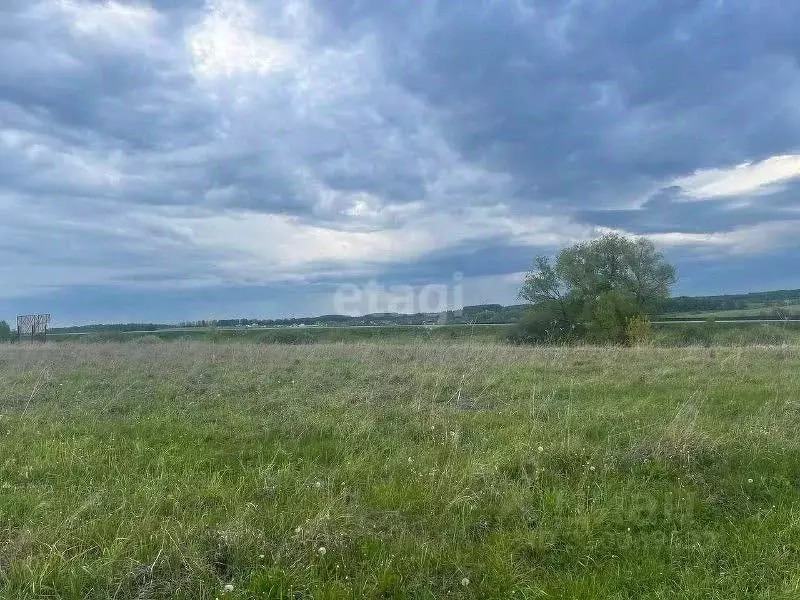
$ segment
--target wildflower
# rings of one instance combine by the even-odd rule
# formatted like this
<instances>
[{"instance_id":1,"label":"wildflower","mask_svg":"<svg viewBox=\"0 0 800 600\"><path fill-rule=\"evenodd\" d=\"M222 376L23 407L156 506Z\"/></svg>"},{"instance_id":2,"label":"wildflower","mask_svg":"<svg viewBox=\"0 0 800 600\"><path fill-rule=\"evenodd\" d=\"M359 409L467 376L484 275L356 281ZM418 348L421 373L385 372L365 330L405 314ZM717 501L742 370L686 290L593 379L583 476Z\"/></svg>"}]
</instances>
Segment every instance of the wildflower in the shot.
<instances>
[{"instance_id":1,"label":"wildflower","mask_svg":"<svg viewBox=\"0 0 800 600\"><path fill-rule=\"evenodd\" d=\"M326 548L323 546L318 549L318 554L319 552L320 556L325 556L327 552Z\"/></svg>"},{"instance_id":2,"label":"wildflower","mask_svg":"<svg viewBox=\"0 0 800 600\"><path fill-rule=\"evenodd\" d=\"M596 470L595 466L590 466L590 471L594 472Z\"/></svg>"},{"instance_id":3,"label":"wildflower","mask_svg":"<svg viewBox=\"0 0 800 600\"><path fill-rule=\"evenodd\" d=\"M265 555L264 554L260 554L259 557L259 559L263 560L265 559Z\"/></svg>"},{"instance_id":4,"label":"wildflower","mask_svg":"<svg viewBox=\"0 0 800 600\"><path fill-rule=\"evenodd\" d=\"M225 593L232 593L234 590L234 585L230 583L229 583L224 586L223 591Z\"/></svg>"},{"instance_id":5,"label":"wildflower","mask_svg":"<svg viewBox=\"0 0 800 600\"><path fill-rule=\"evenodd\" d=\"M539 445L537 449L540 453L544 451L544 450L543 446Z\"/></svg>"},{"instance_id":6,"label":"wildflower","mask_svg":"<svg viewBox=\"0 0 800 600\"><path fill-rule=\"evenodd\" d=\"M314 484L317 489L320 489L322 487L322 483L319 481L318 481Z\"/></svg>"},{"instance_id":7,"label":"wildflower","mask_svg":"<svg viewBox=\"0 0 800 600\"><path fill-rule=\"evenodd\" d=\"M467 587L470 585L470 581L468 578L464 577L461 581L462 588L463 587Z\"/></svg>"}]
</instances>

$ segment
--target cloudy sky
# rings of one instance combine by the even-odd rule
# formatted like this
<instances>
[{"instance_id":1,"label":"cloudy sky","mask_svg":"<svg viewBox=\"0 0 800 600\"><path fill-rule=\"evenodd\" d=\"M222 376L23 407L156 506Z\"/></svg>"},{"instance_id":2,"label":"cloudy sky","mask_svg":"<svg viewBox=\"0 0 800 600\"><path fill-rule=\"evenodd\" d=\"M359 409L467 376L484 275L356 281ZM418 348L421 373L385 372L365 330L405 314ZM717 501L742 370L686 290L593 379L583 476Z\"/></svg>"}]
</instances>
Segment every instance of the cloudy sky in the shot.
<instances>
[{"instance_id":1,"label":"cloudy sky","mask_svg":"<svg viewBox=\"0 0 800 600\"><path fill-rule=\"evenodd\" d=\"M336 286L449 284L463 272L463 302L514 302L519 280L535 256L610 230L651 236L679 268L678 293L694 294L800 287L800 3L781 0L604 0L1 0L0 22L0 319L31 311L51 311L58 323L298 315L331 312Z\"/></svg>"}]
</instances>

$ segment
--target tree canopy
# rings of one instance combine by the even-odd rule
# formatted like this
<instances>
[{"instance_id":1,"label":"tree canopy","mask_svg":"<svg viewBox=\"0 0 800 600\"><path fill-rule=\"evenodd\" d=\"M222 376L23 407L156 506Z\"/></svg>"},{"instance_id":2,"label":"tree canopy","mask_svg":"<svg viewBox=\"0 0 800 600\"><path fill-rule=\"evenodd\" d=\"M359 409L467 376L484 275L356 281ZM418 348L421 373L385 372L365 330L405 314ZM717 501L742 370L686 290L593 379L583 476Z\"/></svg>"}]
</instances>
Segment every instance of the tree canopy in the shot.
<instances>
[{"instance_id":1,"label":"tree canopy","mask_svg":"<svg viewBox=\"0 0 800 600\"><path fill-rule=\"evenodd\" d=\"M543 256L537 258L532 269L526 276L519 296L530 304L531 308L520 324L521 331L533 341L555 340L570 337L583 337L598 341L625 341L628 326L633 318L644 319L658 309L669 296L676 279L675 268L669 264L651 241L645 238L632 239L618 234L607 234L593 241L582 243L563 249L554 260Z\"/></svg>"}]
</instances>

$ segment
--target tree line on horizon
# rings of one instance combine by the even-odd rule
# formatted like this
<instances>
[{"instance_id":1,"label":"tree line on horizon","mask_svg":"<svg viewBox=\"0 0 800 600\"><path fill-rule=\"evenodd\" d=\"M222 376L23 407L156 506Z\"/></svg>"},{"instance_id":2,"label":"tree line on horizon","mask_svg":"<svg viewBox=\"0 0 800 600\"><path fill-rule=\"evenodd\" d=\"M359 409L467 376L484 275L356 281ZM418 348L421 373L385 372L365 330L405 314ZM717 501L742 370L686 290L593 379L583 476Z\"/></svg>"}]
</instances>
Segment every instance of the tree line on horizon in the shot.
<instances>
[{"instance_id":1,"label":"tree line on horizon","mask_svg":"<svg viewBox=\"0 0 800 600\"><path fill-rule=\"evenodd\" d=\"M141 323L95 324L50 329L51 333L85 333L150 331L179 328L249 327L422 325L449 324L516 324L511 338L534 342L570 339L585 339L597 342L624 341L634 335L644 335L651 318L684 313L707 313L754 308L781 310L789 304L800 304L800 289L770 291L727 295L670 297L670 291L676 281L675 270L647 238L629 238L616 234L608 234L598 239L564 248L554 257L537 257L532 270L526 276L519 296L526 304L511 305L489 304L469 306L457 311L408 314L384 313L359 316L331 315L277 319L244 318L213 320L185 321L178 324ZM17 337L6 321L0 321L0 341L12 340Z\"/></svg>"}]
</instances>

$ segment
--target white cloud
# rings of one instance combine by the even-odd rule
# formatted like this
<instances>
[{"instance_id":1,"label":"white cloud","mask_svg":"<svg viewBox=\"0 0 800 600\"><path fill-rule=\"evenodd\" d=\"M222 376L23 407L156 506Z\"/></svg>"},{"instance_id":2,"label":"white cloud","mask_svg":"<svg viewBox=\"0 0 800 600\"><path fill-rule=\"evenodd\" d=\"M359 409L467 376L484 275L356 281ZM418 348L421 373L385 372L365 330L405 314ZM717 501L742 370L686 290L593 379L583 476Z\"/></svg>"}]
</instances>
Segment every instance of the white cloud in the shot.
<instances>
[{"instance_id":1,"label":"white cloud","mask_svg":"<svg viewBox=\"0 0 800 600\"><path fill-rule=\"evenodd\" d=\"M796 154L774 156L760 162L747 162L732 168L700 170L691 175L673 180L672 184L681 188L688 199L696 200L713 199L774 192L793 179L800 177L800 155Z\"/></svg>"},{"instance_id":2,"label":"white cloud","mask_svg":"<svg viewBox=\"0 0 800 600\"><path fill-rule=\"evenodd\" d=\"M595 232L592 228L576 224L564 217L542 216L521 217L512 215L506 207L471 208L458 213L437 212L409 219L399 227L369 231L342 230L306 223L294 217L241 211L197 216L162 215L157 217L142 215L138 218L166 238L181 240L185 250L202 250L223 274L235 281L264 282L292 279L299 274L325 274L332 268L341 273L352 272L362 273L390 265L417 260L430 253L452 249L463 243L487 241L496 238L523 245L540 246L556 245L590 237Z\"/></svg>"},{"instance_id":3,"label":"white cloud","mask_svg":"<svg viewBox=\"0 0 800 600\"><path fill-rule=\"evenodd\" d=\"M697 233L673 232L651 234L647 236L657 244L668 247L684 247L718 251L725 254L742 255L766 252L785 246L794 244L800 227L800 221L773 221L738 227L729 231L721 232Z\"/></svg>"},{"instance_id":4,"label":"white cloud","mask_svg":"<svg viewBox=\"0 0 800 600\"><path fill-rule=\"evenodd\" d=\"M146 4L123 3L113 0L102 2L89 2L77 0L57 0L56 5L69 20L74 35L101 38L119 43L126 42L130 44L148 42L159 21L159 13Z\"/></svg>"},{"instance_id":5,"label":"white cloud","mask_svg":"<svg viewBox=\"0 0 800 600\"><path fill-rule=\"evenodd\" d=\"M193 57L195 76L207 79L251 74L262 75L288 70L296 65L300 57L301 50L291 37L270 36L261 31L258 13L245 0L216 0L208 3L208 12L199 25L190 30L185 39ZM302 19L298 16L301 11L298 4L291 2L281 7L273 6L271 17L280 22L288 21L296 27ZM298 34L296 29L291 34Z\"/></svg>"}]
</instances>

